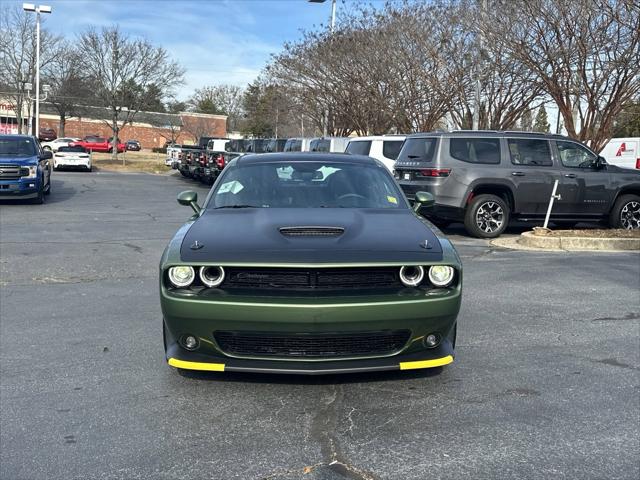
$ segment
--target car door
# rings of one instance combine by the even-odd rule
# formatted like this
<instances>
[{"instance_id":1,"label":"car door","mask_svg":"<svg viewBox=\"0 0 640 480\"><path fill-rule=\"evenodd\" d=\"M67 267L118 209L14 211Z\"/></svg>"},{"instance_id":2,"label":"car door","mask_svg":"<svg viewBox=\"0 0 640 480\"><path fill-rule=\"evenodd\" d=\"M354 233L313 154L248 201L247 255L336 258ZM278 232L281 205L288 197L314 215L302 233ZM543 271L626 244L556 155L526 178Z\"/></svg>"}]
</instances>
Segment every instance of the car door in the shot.
<instances>
[{"instance_id":1,"label":"car door","mask_svg":"<svg viewBox=\"0 0 640 480\"><path fill-rule=\"evenodd\" d=\"M515 198L515 210L520 214L536 216L541 216L545 214L550 198L555 180L558 176L558 170L554 167L549 140L542 138L511 137L506 139L508 156L510 160L510 177L514 188Z\"/></svg>"},{"instance_id":2,"label":"car door","mask_svg":"<svg viewBox=\"0 0 640 480\"><path fill-rule=\"evenodd\" d=\"M594 215L598 216L608 212L612 199L612 192L610 186L610 173L597 162L598 156L580 143L568 140L555 140L555 153L559 161L561 172L560 181L562 198L554 208L554 212L584 216Z\"/></svg>"}]
</instances>

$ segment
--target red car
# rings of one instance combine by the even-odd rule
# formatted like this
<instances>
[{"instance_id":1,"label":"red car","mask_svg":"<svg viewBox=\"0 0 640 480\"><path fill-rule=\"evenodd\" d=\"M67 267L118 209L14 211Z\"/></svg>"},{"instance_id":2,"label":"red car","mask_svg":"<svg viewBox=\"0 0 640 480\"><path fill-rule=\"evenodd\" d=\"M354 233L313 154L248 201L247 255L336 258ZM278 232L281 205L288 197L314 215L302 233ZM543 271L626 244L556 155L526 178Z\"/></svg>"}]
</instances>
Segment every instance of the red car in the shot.
<instances>
[{"instance_id":1,"label":"red car","mask_svg":"<svg viewBox=\"0 0 640 480\"><path fill-rule=\"evenodd\" d=\"M75 142L71 143L70 146L80 146L84 147L87 151L104 152L112 152L112 138L106 139L104 137L94 136L85 136L82 140ZM117 150L118 154L124 152L126 147L125 144L121 143L118 138Z\"/></svg>"}]
</instances>

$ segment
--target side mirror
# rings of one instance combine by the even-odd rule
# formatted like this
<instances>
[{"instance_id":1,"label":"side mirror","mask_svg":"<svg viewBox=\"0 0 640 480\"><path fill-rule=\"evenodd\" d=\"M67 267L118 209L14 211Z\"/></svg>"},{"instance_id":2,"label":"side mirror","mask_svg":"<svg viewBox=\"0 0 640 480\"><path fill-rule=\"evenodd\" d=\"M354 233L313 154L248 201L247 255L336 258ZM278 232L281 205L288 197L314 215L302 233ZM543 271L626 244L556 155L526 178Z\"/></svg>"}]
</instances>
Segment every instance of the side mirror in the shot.
<instances>
[{"instance_id":1,"label":"side mirror","mask_svg":"<svg viewBox=\"0 0 640 480\"><path fill-rule=\"evenodd\" d=\"M42 155L42 158L43 160L50 159L53 157L52 152L49 150L45 150Z\"/></svg>"},{"instance_id":2,"label":"side mirror","mask_svg":"<svg viewBox=\"0 0 640 480\"><path fill-rule=\"evenodd\" d=\"M435 206L435 197L430 193L422 191L418 191L415 195L415 199L413 205L414 211L418 212L422 208L427 208Z\"/></svg>"},{"instance_id":3,"label":"side mirror","mask_svg":"<svg viewBox=\"0 0 640 480\"><path fill-rule=\"evenodd\" d=\"M607 163L606 159L602 156L598 156L597 161L596 159L595 165L596 169L602 169L606 167Z\"/></svg>"},{"instance_id":4,"label":"side mirror","mask_svg":"<svg viewBox=\"0 0 640 480\"><path fill-rule=\"evenodd\" d=\"M177 195L177 200L180 205L189 206L193 209L196 214L200 214L201 208L197 203L197 193L193 191L183 191Z\"/></svg>"}]
</instances>

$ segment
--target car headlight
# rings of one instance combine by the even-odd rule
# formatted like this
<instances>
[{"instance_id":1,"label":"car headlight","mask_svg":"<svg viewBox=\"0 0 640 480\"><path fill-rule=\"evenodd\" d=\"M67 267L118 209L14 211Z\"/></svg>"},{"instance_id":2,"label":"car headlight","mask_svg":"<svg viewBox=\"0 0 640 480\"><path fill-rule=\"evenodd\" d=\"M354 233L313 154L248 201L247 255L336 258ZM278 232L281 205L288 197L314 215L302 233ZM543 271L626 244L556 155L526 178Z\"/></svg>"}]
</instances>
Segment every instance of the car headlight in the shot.
<instances>
[{"instance_id":1,"label":"car headlight","mask_svg":"<svg viewBox=\"0 0 640 480\"><path fill-rule=\"evenodd\" d=\"M223 268L218 266L202 266L199 271L199 276L203 284L210 288L216 287L220 285L224 280L225 276L225 272Z\"/></svg>"},{"instance_id":2,"label":"car headlight","mask_svg":"<svg viewBox=\"0 0 640 480\"><path fill-rule=\"evenodd\" d=\"M37 165L35 166L24 167L21 171L23 177L28 178L37 178L38 167ZM28 174L27 172L28 169Z\"/></svg>"},{"instance_id":3,"label":"car headlight","mask_svg":"<svg viewBox=\"0 0 640 480\"><path fill-rule=\"evenodd\" d=\"M399 274L401 282L406 286L413 287L417 286L421 283L424 278L424 270L422 266L402 266L400 270Z\"/></svg>"},{"instance_id":4,"label":"car headlight","mask_svg":"<svg viewBox=\"0 0 640 480\"><path fill-rule=\"evenodd\" d=\"M455 271L452 267L443 265L435 265L430 267L429 272L429 279L434 286L440 287L444 287L449 285L453 280Z\"/></svg>"},{"instance_id":5,"label":"car headlight","mask_svg":"<svg viewBox=\"0 0 640 480\"><path fill-rule=\"evenodd\" d=\"M195 272L192 266L175 266L168 269L168 274L170 282L176 287L180 288L188 286L194 281L195 277Z\"/></svg>"}]
</instances>

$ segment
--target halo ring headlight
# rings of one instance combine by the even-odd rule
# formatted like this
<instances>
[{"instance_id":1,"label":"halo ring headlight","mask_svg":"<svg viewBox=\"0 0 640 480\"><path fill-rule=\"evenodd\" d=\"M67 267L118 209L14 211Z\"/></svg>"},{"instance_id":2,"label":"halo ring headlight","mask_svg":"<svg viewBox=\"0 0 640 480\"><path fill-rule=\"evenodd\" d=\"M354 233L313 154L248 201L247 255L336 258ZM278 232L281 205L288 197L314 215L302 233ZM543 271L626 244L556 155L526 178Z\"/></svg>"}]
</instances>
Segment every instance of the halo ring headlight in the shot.
<instances>
[{"instance_id":1,"label":"halo ring headlight","mask_svg":"<svg viewBox=\"0 0 640 480\"><path fill-rule=\"evenodd\" d=\"M171 283L176 287L181 288L189 286L193 282L195 278L195 272L192 266L183 266L176 266L169 268L168 272L168 276Z\"/></svg>"},{"instance_id":2,"label":"halo ring headlight","mask_svg":"<svg viewBox=\"0 0 640 480\"><path fill-rule=\"evenodd\" d=\"M437 287L445 287L451 284L453 280L455 271L452 266L440 265L435 265L430 267L429 272L429 279L432 284Z\"/></svg>"},{"instance_id":3,"label":"halo ring headlight","mask_svg":"<svg viewBox=\"0 0 640 480\"><path fill-rule=\"evenodd\" d=\"M425 273L422 266L402 266L400 270L399 274L401 282L406 286L411 287L417 286L423 281Z\"/></svg>"},{"instance_id":4,"label":"halo ring headlight","mask_svg":"<svg viewBox=\"0 0 640 480\"><path fill-rule=\"evenodd\" d=\"M202 266L199 271L199 275L200 279L204 285L210 288L216 287L220 285L224 280L225 276L225 272L223 268L219 266Z\"/></svg>"}]
</instances>

